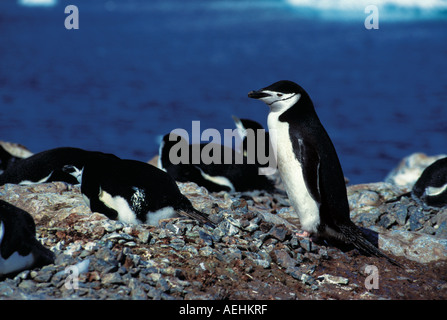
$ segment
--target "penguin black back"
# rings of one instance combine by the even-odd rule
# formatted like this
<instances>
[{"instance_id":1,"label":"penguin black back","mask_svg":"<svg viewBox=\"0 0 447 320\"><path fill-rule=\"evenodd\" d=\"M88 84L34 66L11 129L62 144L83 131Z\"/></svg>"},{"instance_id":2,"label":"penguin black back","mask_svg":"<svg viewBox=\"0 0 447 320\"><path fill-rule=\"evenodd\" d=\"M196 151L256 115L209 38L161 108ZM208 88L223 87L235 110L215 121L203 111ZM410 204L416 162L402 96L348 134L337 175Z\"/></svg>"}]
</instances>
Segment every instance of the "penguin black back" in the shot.
<instances>
[{"instance_id":1,"label":"penguin black back","mask_svg":"<svg viewBox=\"0 0 447 320\"><path fill-rule=\"evenodd\" d=\"M174 179L163 171L149 164L134 160L127 160L108 158L103 158L90 161L82 168L77 169L82 170L81 183L81 192L87 198L92 211L100 212L112 219L135 223L147 223L150 214L169 207L203 223L213 224L205 215L194 208L189 200L180 191ZM72 166L65 166L64 171L69 172Z\"/></svg>"},{"instance_id":2,"label":"penguin black back","mask_svg":"<svg viewBox=\"0 0 447 320\"><path fill-rule=\"evenodd\" d=\"M53 263L54 259L54 255L50 250L46 248L35 238L36 230L35 224L31 215L27 212L10 204L6 201L0 200L0 276L12 274L19 272L23 270L42 266Z\"/></svg>"},{"instance_id":3,"label":"penguin black back","mask_svg":"<svg viewBox=\"0 0 447 320\"><path fill-rule=\"evenodd\" d=\"M236 116L232 116L233 119L237 128L238 134L242 141L241 147L241 151L246 158L253 161L258 167L275 167L276 163L270 140L269 134L260 123L250 119L240 119Z\"/></svg>"},{"instance_id":4,"label":"penguin black back","mask_svg":"<svg viewBox=\"0 0 447 320\"><path fill-rule=\"evenodd\" d=\"M228 191L251 191L256 190L275 191L274 183L265 176L259 174L259 168L256 164L247 164L247 158L237 152L231 148L211 143L209 144L189 145L187 141L180 136L173 134L168 134L164 136L160 149L159 160L161 168L171 175L176 181L183 182L194 182L211 192ZM217 159L217 162L204 162L201 156L205 152L208 156L208 150L211 158ZM186 156L181 154L185 149L188 154ZM214 155L215 149L221 155ZM225 157L229 155L229 160ZM172 158L177 158L174 162ZM193 159L194 156L199 159ZM196 152L200 153L198 156Z\"/></svg>"},{"instance_id":5,"label":"penguin black back","mask_svg":"<svg viewBox=\"0 0 447 320\"><path fill-rule=\"evenodd\" d=\"M28 184L57 181L63 181L72 184L78 183L75 178L69 174L65 173L62 169L65 165L70 164L81 167L91 158L97 158L95 157L106 158L110 157L118 159L115 155L94 151L89 151L77 148L66 147L62 147L44 151L33 155L30 157L14 161L0 177L0 186L7 183L18 184Z\"/></svg>"},{"instance_id":6,"label":"penguin black back","mask_svg":"<svg viewBox=\"0 0 447 320\"><path fill-rule=\"evenodd\" d=\"M21 160L22 158L17 157L8 152L0 143L0 174L1 174L7 169L11 166L17 161Z\"/></svg>"},{"instance_id":7,"label":"penguin black back","mask_svg":"<svg viewBox=\"0 0 447 320\"><path fill-rule=\"evenodd\" d=\"M412 189L412 197L419 201L421 201L428 206L439 207L447 206L447 158L443 158L436 161L426 168L416 182Z\"/></svg>"}]
</instances>

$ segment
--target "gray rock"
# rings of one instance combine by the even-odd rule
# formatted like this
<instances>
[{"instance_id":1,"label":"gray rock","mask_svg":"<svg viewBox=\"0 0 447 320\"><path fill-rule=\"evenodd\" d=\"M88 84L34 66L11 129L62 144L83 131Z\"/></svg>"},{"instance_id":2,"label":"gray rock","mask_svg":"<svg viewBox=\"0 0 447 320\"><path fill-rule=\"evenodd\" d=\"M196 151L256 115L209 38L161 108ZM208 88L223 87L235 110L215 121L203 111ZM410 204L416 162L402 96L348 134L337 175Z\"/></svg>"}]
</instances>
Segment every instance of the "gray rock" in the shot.
<instances>
[{"instance_id":1,"label":"gray rock","mask_svg":"<svg viewBox=\"0 0 447 320\"><path fill-rule=\"evenodd\" d=\"M381 226L387 229L391 226L396 222L396 219L394 215L390 214L386 214L382 215L378 223Z\"/></svg>"},{"instance_id":2,"label":"gray rock","mask_svg":"<svg viewBox=\"0 0 447 320\"><path fill-rule=\"evenodd\" d=\"M408 207L403 205L397 205L397 207L394 215L395 215L397 223L402 226L404 226L407 220L408 214Z\"/></svg>"},{"instance_id":3,"label":"gray rock","mask_svg":"<svg viewBox=\"0 0 447 320\"><path fill-rule=\"evenodd\" d=\"M213 237L209 234L201 230L200 229L199 234L200 239L202 239L206 245L211 246L213 246Z\"/></svg>"},{"instance_id":4,"label":"gray rock","mask_svg":"<svg viewBox=\"0 0 447 320\"><path fill-rule=\"evenodd\" d=\"M363 207L365 208L357 209L351 212L351 217L354 222L359 225L364 227L368 227L374 225L375 225L382 213L378 208L374 207Z\"/></svg>"},{"instance_id":5,"label":"gray rock","mask_svg":"<svg viewBox=\"0 0 447 320\"><path fill-rule=\"evenodd\" d=\"M417 208L413 206L409 208L409 223L410 231L416 231L422 228L423 227L424 219L423 220L424 215L421 208L419 207Z\"/></svg>"},{"instance_id":6,"label":"gray rock","mask_svg":"<svg viewBox=\"0 0 447 320\"><path fill-rule=\"evenodd\" d=\"M443 221L438 225L436 229L434 227L433 230L434 230L437 237L443 238L447 238L447 221Z\"/></svg>"},{"instance_id":7,"label":"gray rock","mask_svg":"<svg viewBox=\"0 0 447 320\"><path fill-rule=\"evenodd\" d=\"M226 220L219 224L218 229L221 229L222 234L229 236L233 236L237 234L239 232L239 228L238 228L227 220Z\"/></svg>"},{"instance_id":8,"label":"gray rock","mask_svg":"<svg viewBox=\"0 0 447 320\"><path fill-rule=\"evenodd\" d=\"M400 230L393 230L389 232L380 234L379 239L379 247L383 250L391 253L396 256L403 256L411 260L422 263L426 263L434 261L447 260L447 239L443 239L433 236Z\"/></svg>"},{"instance_id":9,"label":"gray rock","mask_svg":"<svg viewBox=\"0 0 447 320\"><path fill-rule=\"evenodd\" d=\"M285 240L287 235L290 235L290 232L285 226L281 225L276 225L272 227L273 228L269 231L269 235L282 242L283 241Z\"/></svg>"},{"instance_id":10,"label":"gray rock","mask_svg":"<svg viewBox=\"0 0 447 320\"><path fill-rule=\"evenodd\" d=\"M298 261L294 260L284 249L282 250L274 250L273 253L273 259L277 264L286 269L292 268L296 266L297 262Z\"/></svg>"},{"instance_id":11,"label":"gray rock","mask_svg":"<svg viewBox=\"0 0 447 320\"><path fill-rule=\"evenodd\" d=\"M105 285L119 284L118 285L124 284L124 282L122 276L117 272L113 272L115 273L110 273L104 274L101 278L101 283Z\"/></svg>"},{"instance_id":12,"label":"gray rock","mask_svg":"<svg viewBox=\"0 0 447 320\"><path fill-rule=\"evenodd\" d=\"M141 243L145 244L149 242L150 241L151 233L147 230L143 230L138 233L138 239Z\"/></svg>"},{"instance_id":13,"label":"gray rock","mask_svg":"<svg viewBox=\"0 0 447 320\"><path fill-rule=\"evenodd\" d=\"M362 206L375 206L379 203L380 199L378 192L367 190L363 192L359 194L359 196L357 205L361 207Z\"/></svg>"},{"instance_id":14,"label":"gray rock","mask_svg":"<svg viewBox=\"0 0 447 320\"><path fill-rule=\"evenodd\" d=\"M50 281L52 276L56 273L56 267L53 265L46 265L48 266L44 266L40 271L39 270L33 279L34 281L39 282L48 282Z\"/></svg>"},{"instance_id":15,"label":"gray rock","mask_svg":"<svg viewBox=\"0 0 447 320\"><path fill-rule=\"evenodd\" d=\"M213 254L214 252L212 248L208 246L204 246L206 247L203 247L199 249L199 253L201 256L205 256L207 257Z\"/></svg>"},{"instance_id":16,"label":"gray rock","mask_svg":"<svg viewBox=\"0 0 447 320\"><path fill-rule=\"evenodd\" d=\"M346 285L349 283L349 279L344 277L331 275L329 274L323 274L316 279L321 280L327 283L332 284L342 285Z\"/></svg>"},{"instance_id":17,"label":"gray rock","mask_svg":"<svg viewBox=\"0 0 447 320\"><path fill-rule=\"evenodd\" d=\"M286 273L293 277L294 278L301 281L302 277L304 273L303 272L300 268L296 267L289 267L288 269L287 267Z\"/></svg>"},{"instance_id":18,"label":"gray rock","mask_svg":"<svg viewBox=\"0 0 447 320\"><path fill-rule=\"evenodd\" d=\"M270 261L262 259L255 259L254 262L258 265L264 268L264 269L268 269L272 266L271 265Z\"/></svg>"}]
</instances>

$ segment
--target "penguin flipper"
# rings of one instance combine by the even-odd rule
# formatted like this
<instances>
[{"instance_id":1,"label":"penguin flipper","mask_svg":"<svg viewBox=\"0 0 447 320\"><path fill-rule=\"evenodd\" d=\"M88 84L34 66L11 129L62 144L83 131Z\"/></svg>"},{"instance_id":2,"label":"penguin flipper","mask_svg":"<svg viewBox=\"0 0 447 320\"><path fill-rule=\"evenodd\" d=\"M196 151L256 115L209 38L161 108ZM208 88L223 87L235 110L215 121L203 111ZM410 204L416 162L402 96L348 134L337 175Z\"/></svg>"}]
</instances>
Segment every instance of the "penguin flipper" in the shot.
<instances>
[{"instance_id":1,"label":"penguin flipper","mask_svg":"<svg viewBox=\"0 0 447 320\"><path fill-rule=\"evenodd\" d=\"M320 159L319 155L317 151L311 144L307 143L302 139L299 139L292 141L298 145L294 147L295 155L302 166L306 166L306 169L302 169L305 183L308 190L315 201L321 204L320 178Z\"/></svg>"}]
</instances>

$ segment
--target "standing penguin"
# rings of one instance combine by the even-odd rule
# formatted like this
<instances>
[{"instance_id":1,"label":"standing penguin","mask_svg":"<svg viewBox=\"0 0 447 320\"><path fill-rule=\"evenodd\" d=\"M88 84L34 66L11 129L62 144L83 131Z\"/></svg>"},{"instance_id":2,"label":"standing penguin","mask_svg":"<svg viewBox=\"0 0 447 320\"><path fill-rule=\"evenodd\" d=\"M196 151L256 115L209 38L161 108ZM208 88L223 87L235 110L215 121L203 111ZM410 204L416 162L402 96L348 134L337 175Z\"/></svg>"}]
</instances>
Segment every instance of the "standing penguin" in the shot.
<instances>
[{"instance_id":1,"label":"standing penguin","mask_svg":"<svg viewBox=\"0 0 447 320\"><path fill-rule=\"evenodd\" d=\"M35 224L33 218L29 213L0 199L0 277L17 273L24 270L42 266L53 263L54 259L54 253L46 248L35 238L36 230Z\"/></svg>"},{"instance_id":2,"label":"standing penguin","mask_svg":"<svg viewBox=\"0 0 447 320\"><path fill-rule=\"evenodd\" d=\"M261 100L271 108L268 117L268 126L272 144L276 144L278 169L292 205L300 220L303 231L302 236L316 235L326 238L351 244L363 252L388 259L392 264L397 264L394 260L388 257L368 241L357 226L351 221L344 176L336 151L326 131L322 125L316 113L312 102L309 96L302 87L291 81L279 81L261 90L249 92L248 97Z\"/></svg>"},{"instance_id":3,"label":"standing penguin","mask_svg":"<svg viewBox=\"0 0 447 320\"><path fill-rule=\"evenodd\" d=\"M179 216L177 212L207 224L214 226L207 216L194 208L188 198L182 194L173 178L163 171L149 164L134 160L126 160L110 158L91 159L82 167L67 165L62 169L76 178L81 184L81 192L85 201L90 207L92 211L105 214L108 218L134 224L144 223L157 226L160 219L165 219Z\"/></svg>"}]
</instances>

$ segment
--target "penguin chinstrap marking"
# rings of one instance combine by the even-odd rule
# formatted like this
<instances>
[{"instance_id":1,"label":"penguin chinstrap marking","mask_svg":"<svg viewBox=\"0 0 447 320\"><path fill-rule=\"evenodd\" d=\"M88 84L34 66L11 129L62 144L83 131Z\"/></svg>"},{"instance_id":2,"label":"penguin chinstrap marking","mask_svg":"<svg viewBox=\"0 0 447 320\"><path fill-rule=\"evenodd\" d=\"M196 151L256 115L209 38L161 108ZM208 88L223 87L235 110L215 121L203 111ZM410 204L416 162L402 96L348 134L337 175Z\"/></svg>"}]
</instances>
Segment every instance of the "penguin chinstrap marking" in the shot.
<instances>
[{"instance_id":1,"label":"penguin chinstrap marking","mask_svg":"<svg viewBox=\"0 0 447 320\"><path fill-rule=\"evenodd\" d=\"M177 181L182 182L193 182L205 188L210 192L217 192L221 191L234 192L241 192L259 190L263 190L271 192L275 191L274 183L264 175L260 174L258 165L247 163L247 158L233 149L228 147L213 143L189 144L187 140L176 134L171 133L165 135L160 145L159 154L159 168L165 171ZM202 154L210 155L210 162L204 161ZM194 155L197 159L193 159Z\"/></svg>"},{"instance_id":2,"label":"penguin chinstrap marking","mask_svg":"<svg viewBox=\"0 0 447 320\"><path fill-rule=\"evenodd\" d=\"M63 170L77 178L81 186L81 192L85 201L90 207L92 212L99 212L114 220L119 220L127 223L136 224L142 223L157 226L159 220L182 216L187 216L207 225L214 226L207 216L193 207L189 199L181 193L174 179L165 172L149 164L134 160L125 160L108 158L90 162L81 168L70 165L65 166Z\"/></svg>"},{"instance_id":3,"label":"penguin chinstrap marking","mask_svg":"<svg viewBox=\"0 0 447 320\"><path fill-rule=\"evenodd\" d=\"M411 193L412 197L417 201L422 203L430 207L436 207L438 208L447 206L447 158L443 158L436 161L426 168L413 186Z\"/></svg>"},{"instance_id":4,"label":"penguin chinstrap marking","mask_svg":"<svg viewBox=\"0 0 447 320\"><path fill-rule=\"evenodd\" d=\"M366 239L364 235L360 230L351 220L346 188L343 172L335 149L326 131L322 125L316 113L312 102L309 96L302 87L291 81L279 81L261 90L249 92L248 97L263 101L271 108L268 117L268 126L272 144L276 144L278 169L291 203L300 220L301 226L306 236L314 235L354 245L358 249L364 253L385 258L392 263L398 265L395 261L383 253Z\"/></svg>"},{"instance_id":5,"label":"penguin chinstrap marking","mask_svg":"<svg viewBox=\"0 0 447 320\"><path fill-rule=\"evenodd\" d=\"M8 183L25 185L56 181L61 181L73 184L78 184L77 180L69 174L62 170L64 166L70 164L79 167L84 166L90 159L99 158L109 158L120 159L114 155L95 151L89 151L77 148L67 147L61 147L43 151L26 158L14 161L4 172L0 177L0 186Z\"/></svg>"},{"instance_id":6,"label":"penguin chinstrap marking","mask_svg":"<svg viewBox=\"0 0 447 320\"><path fill-rule=\"evenodd\" d=\"M0 199L0 277L12 275L24 270L40 267L54 262L54 253L42 245L36 238L36 229L34 221L31 215L27 212L10 204Z\"/></svg>"}]
</instances>

